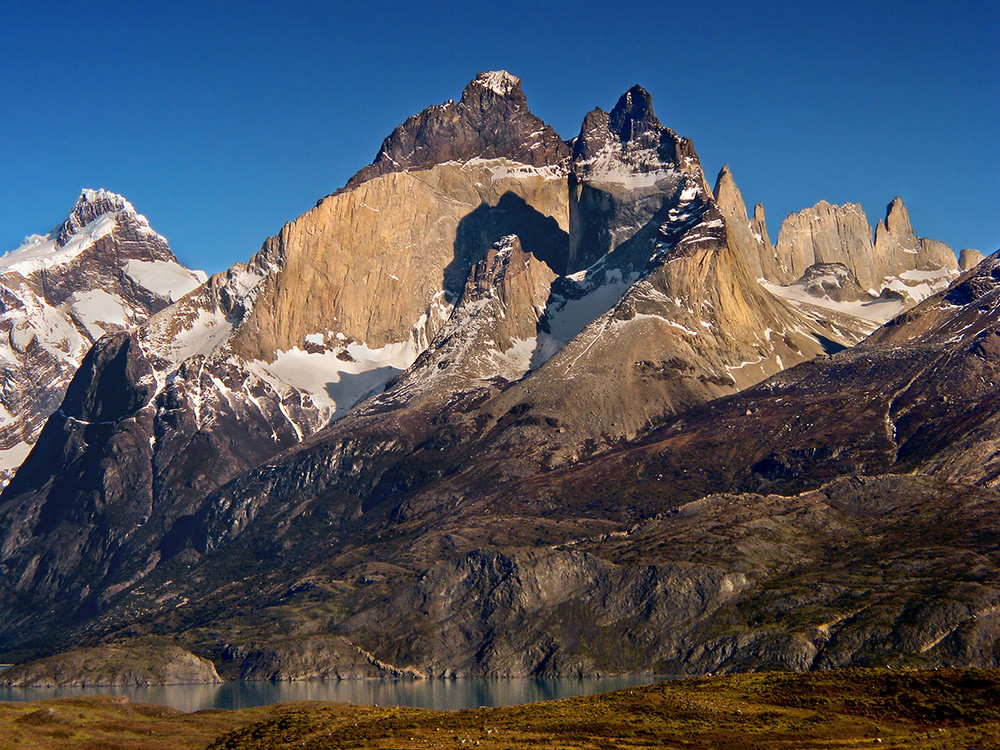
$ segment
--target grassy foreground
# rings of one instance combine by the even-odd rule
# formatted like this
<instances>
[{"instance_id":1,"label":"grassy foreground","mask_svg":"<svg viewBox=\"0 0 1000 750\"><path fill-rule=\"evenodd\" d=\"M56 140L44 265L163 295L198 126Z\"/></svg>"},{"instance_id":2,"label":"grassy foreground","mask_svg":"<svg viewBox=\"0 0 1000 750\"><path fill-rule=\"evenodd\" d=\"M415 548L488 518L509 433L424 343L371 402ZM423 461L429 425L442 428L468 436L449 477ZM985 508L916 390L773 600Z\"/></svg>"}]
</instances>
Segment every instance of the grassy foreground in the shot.
<instances>
[{"instance_id":1,"label":"grassy foreground","mask_svg":"<svg viewBox=\"0 0 1000 750\"><path fill-rule=\"evenodd\" d=\"M883 670L846 670L808 674L768 673L673 681L601 695L513 707L445 712L416 709L364 707L322 703L298 703L235 711L205 711L188 714L167 708L133 704L121 698L86 698L0 704L0 748L73 748L77 750L196 748L226 749L325 748L693 748L732 750L740 748L1000 748L1000 670L887 671Z\"/></svg>"}]
</instances>

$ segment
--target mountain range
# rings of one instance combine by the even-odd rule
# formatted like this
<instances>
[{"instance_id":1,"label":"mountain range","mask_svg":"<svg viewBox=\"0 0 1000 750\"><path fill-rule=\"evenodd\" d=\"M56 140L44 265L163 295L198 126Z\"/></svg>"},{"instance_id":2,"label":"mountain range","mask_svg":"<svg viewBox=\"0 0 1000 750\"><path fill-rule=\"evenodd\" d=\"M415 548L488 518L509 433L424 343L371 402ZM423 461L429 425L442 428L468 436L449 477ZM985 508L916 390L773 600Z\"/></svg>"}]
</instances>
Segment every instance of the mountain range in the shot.
<instances>
[{"instance_id":1,"label":"mountain range","mask_svg":"<svg viewBox=\"0 0 1000 750\"><path fill-rule=\"evenodd\" d=\"M0 675L6 684L65 684L368 676L581 675L641 672L686 673L877 664L998 665L997 444L997 259L917 236L900 198L873 227L858 204L820 204L787 217L772 244L762 205L749 212L728 166L709 184L692 143L658 121L648 92L634 85L611 110L587 113L577 137L567 142L529 110L518 77L498 71L479 74L456 101L430 107L395 128L369 166L269 239L250 260L209 278L179 266L162 237L120 195L86 190L61 228L0 258L4 314L3 456L10 478L0 498L0 656L20 664Z\"/></svg>"}]
</instances>

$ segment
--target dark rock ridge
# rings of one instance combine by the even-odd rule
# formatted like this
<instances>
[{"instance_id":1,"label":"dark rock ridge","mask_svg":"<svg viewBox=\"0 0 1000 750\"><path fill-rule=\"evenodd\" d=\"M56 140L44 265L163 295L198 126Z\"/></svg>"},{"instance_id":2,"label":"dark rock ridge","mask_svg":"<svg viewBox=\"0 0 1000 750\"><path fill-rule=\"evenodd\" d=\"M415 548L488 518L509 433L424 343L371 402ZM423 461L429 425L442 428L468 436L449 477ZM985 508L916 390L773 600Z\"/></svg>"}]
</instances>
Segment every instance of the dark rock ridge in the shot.
<instances>
[{"instance_id":1,"label":"dark rock ridge","mask_svg":"<svg viewBox=\"0 0 1000 750\"><path fill-rule=\"evenodd\" d=\"M569 189L571 226L568 271L572 273L586 268L635 237L633 245L640 247L649 242L657 224L653 221L667 199L676 202L690 179L699 190L704 186L704 177L692 143L661 124L654 113L650 95L641 86L634 86L621 97L610 114L598 108L587 114L574 144Z\"/></svg>"},{"instance_id":2,"label":"dark rock ridge","mask_svg":"<svg viewBox=\"0 0 1000 750\"><path fill-rule=\"evenodd\" d=\"M392 172L423 169L450 161L466 162L472 159L505 159L537 167L560 165L569 155L569 148L551 127L529 111L519 78L505 71L479 73L466 87L459 101L431 107L409 118L386 138L373 162L350 179L344 189L350 189L376 176Z\"/></svg>"},{"instance_id":3,"label":"dark rock ridge","mask_svg":"<svg viewBox=\"0 0 1000 750\"><path fill-rule=\"evenodd\" d=\"M878 663L994 663L994 493L992 483L995 264L991 259L850 350L858 336L818 305L798 306L767 290L795 282L814 300L847 304L872 298L857 271L876 262L876 245L903 259L937 252L915 239L903 206L892 204L878 234L839 207L791 221L808 232L772 247L761 208L750 217L728 168L710 191L692 145L656 120L647 91L633 86L609 113L590 112L571 151L527 111L517 78L499 72L477 76L458 103L429 109L390 135L372 168L284 228L249 261L218 275L132 332L106 337L93 348L36 448L0 499L0 649L13 659L117 643L140 650L154 635L215 664L222 676L255 679L482 674L551 676L646 671L694 672ZM70 651L62 660L65 674L83 669ZM967 580L969 554L981 561L975 581Z\"/></svg>"}]
</instances>

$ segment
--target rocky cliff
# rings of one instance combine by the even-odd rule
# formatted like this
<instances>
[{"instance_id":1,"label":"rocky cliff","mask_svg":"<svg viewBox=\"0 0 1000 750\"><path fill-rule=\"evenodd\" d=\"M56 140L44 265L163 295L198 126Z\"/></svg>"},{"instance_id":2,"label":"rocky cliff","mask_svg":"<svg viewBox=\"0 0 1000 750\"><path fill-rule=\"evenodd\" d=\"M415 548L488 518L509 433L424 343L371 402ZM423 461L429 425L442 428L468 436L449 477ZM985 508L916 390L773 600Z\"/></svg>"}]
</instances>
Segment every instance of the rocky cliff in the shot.
<instances>
[{"instance_id":1,"label":"rocky cliff","mask_svg":"<svg viewBox=\"0 0 1000 750\"><path fill-rule=\"evenodd\" d=\"M885 289L891 289L917 302L944 287L957 276L958 264L954 252L941 242L919 238L914 234L907 210L898 196L888 205L885 218L877 224L874 235L860 204L833 206L823 201L811 208L789 216L783 223L778 237L777 252L782 261L783 278L773 280L784 285L796 281L815 263L839 263L849 268L863 288L877 296Z\"/></svg>"}]
</instances>

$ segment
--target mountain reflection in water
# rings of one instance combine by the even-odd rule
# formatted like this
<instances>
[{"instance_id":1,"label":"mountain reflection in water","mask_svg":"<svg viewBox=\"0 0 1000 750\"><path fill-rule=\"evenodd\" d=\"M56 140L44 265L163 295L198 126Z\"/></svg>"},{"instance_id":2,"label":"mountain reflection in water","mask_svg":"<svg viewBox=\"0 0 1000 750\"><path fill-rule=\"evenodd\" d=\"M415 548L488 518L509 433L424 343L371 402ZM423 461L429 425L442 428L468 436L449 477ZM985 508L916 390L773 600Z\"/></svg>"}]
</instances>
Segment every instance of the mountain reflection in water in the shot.
<instances>
[{"instance_id":1,"label":"mountain reflection in water","mask_svg":"<svg viewBox=\"0 0 1000 750\"><path fill-rule=\"evenodd\" d=\"M395 705L445 710L512 705L598 693L653 683L663 677L640 675L602 678L476 678L409 680L311 680L288 682L249 682L235 681L225 683L143 687L0 688L0 701L19 701L94 695L124 695L134 702L166 705L187 712L213 708L235 709L299 701L319 701L346 702L362 705Z\"/></svg>"}]
</instances>

